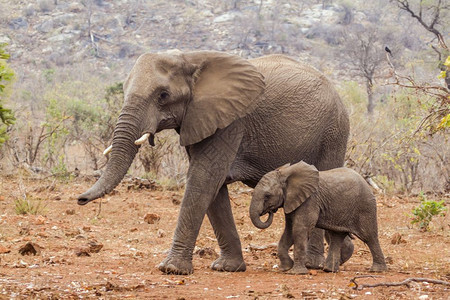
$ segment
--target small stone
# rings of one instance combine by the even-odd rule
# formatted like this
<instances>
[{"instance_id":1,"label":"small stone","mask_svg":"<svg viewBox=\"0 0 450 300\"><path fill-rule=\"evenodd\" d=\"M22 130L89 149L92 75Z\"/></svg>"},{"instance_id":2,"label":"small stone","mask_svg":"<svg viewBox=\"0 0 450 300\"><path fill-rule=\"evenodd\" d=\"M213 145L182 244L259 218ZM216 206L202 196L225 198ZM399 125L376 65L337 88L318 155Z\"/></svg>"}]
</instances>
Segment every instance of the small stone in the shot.
<instances>
[{"instance_id":1,"label":"small stone","mask_svg":"<svg viewBox=\"0 0 450 300\"><path fill-rule=\"evenodd\" d=\"M29 242L27 243L21 247L20 246L19 253L22 255L40 255L41 251L41 247L37 244L35 243Z\"/></svg>"},{"instance_id":2,"label":"small stone","mask_svg":"<svg viewBox=\"0 0 450 300\"><path fill-rule=\"evenodd\" d=\"M156 214L152 213L147 213L144 217L144 221L148 223L149 224L154 224L160 220L160 216Z\"/></svg>"},{"instance_id":3,"label":"small stone","mask_svg":"<svg viewBox=\"0 0 450 300\"><path fill-rule=\"evenodd\" d=\"M199 249L194 253L200 256L202 258L212 258L214 259L218 257L219 256L215 251L214 249L209 247L207 247Z\"/></svg>"},{"instance_id":4,"label":"small stone","mask_svg":"<svg viewBox=\"0 0 450 300\"><path fill-rule=\"evenodd\" d=\"M62 199L61 196L55 196L53 199L57 201L60 201Z\"/></svg>"},{"instance_id":5,"label":"small stone","mask_svg":"<svg viewBox=\"0 0 450 300\"><path fill-rule=\"evenodd\" d=\"M83 231L88 232L92 231L91 230L91 227L89 226L83 226L82 230L83 228Z\"/></svg>"},{"instance_id":6,"label":"small stone","mask_svg":"<svg viewBox=\"0 0 450 300\"><path fill-rule=\"evenodd\" d=\"M46 219L44 216L38 216L35 221L34 224L37 225L43 225L45 223Z\"/></svg>"},{"instance_id":7,"label":"small stone","mask_svg":"<svg viewBox=\"0 0 450 300\"><path fill-rule=\"evenodd\" d=\"M389 256L385 257L385 260L386 264L393 264L394 262L393 258Z\"/></svg>"},{"instance_id":8,"label":"small stone","mask_svg":"<svg viewBox=\"0 0 450 300\"><path fill-rule=\"evenodd\" d=\"M11 251L11 250L1 245L0 246L0 254L4 254L12 252Z\"/></svg>"},{"instance_id":9,"label":"small stone","mask_svg":"<svg viewBox=\"0 0 450 300\"><path fill-rule=\"evenodd\" d=\"M44 238L48 238L48 236L46 232L45 231L41 231L37 233L38 236Z\"/></svg>"},{"instance_id":10,"label":"small stone","mask_svg":"<svg viewBox=\"0 0 450 300\"><path fill-rule=\"evenodd\" d=\"M68 237L74 237L80 234L80 230L78 229L67 229L69 230L65 231L65 235Z\"/></svg>"},{"instance_id":11,"label":"small stone","mask_svg":"<svg viewBox=\"0 0 450 300\"><path fill-rule=\"evenodd\" d=\"M66 209L66 214L69 215L74 215L75 214L75 210L73 209L68 209L67 211Z\"/></svg>"},{"instance_id":12,"label":"small stone","mask_svg":"<svg viewBox=\"0 0 450 300\"><path fill-rule=\"evenodd\" d=\"M160 229L158 229L157 233L157 237L160 238L164 237L166 235L164 230Z\"/></svg>"},{"instance_id":13,"label":"small stone","mask_svg":"<svg viewBox=\"0 0 450 300\"><path fill-rule=\"evenodd\" d=\"M175 205L180 205L181 203L181 199L177 197L173 197L172 199L172 203Z\"/></svg>"},{"instance_id":14,"label":"small stone","mask_svg":"<svg viewBox=\"0 0 450 300\"><path fill-rule=\"evenodd\" d=\"M317 275L318 274L317 270L315 270L311 269L310 271L309 269L309 274L313 276Z\"/></svg>"},{"instance_id":15,"label":"small stone","mask_svg":"<svg viewBox=\"0 0 450 300\"><path fill-rule=\"evenodd\" d=\"M391 240L391 244L396 245L403 243L406 243L405 239L404 241L401 234L399 233L395 233L392 238Z\"/></svg>"},{"instance_id":16,"label":"small stone","mask_svg":"<svg viewBox=\"0 0 450 300\"><path fill-rule=\"evenodd\" d=\"M135 228L131 228L130 231L130 232L134 232L138 231L138 228L134 227Z\"/></svg>"},{"instance_id":17,"label":"small stone","mask_svg":"<svg viewBox=\"0 0 450 300\"><path fill-rule=\"evenodd\" d=\"M97 253L103 248L103 244L99 243L96 241L89 241L88 243L89 249L89 253Z\"/></svg>"},{"instance_id":18,"label":"small stone","mask_svg":"<svg viewBox=\"0 0 450 300\"><path fill-rule=\"evenodd\" d=\"M88 257L90 256L89 252L89 248L88 247L84 247L82 248L81 248L77 250L76 250L75 254L79 257Z\"/></svg>"}]
</instances>

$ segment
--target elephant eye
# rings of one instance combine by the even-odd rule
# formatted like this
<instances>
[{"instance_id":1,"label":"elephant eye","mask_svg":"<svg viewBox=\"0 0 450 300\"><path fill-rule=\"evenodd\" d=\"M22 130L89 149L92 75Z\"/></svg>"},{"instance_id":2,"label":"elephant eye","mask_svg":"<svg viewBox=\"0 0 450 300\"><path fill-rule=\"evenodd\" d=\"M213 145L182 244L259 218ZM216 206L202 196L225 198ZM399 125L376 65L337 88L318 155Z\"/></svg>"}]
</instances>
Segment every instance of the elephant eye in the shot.
<instances>
[{"instance_id":1,"label":"elephant eye","mask_svg":"<svg viewBox=\"0 0 450 300\"><path fill-rule=\"evenodd\" d=\"M159 96L158 102L161 104L165 104L169 98L170 96L168 92L164 91L162 91Z\"/></svg>"}]
</instances>

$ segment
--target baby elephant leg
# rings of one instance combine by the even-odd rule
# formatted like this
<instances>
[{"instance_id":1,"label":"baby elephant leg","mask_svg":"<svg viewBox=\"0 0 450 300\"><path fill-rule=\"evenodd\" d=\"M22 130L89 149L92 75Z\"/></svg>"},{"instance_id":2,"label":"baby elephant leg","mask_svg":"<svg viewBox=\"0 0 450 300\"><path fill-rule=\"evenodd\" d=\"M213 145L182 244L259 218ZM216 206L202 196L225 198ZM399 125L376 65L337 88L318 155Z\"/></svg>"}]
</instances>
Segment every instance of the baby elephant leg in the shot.
<instances>
[{"instance_id":1,"label":"baby elephant leg","mask_svg":"<svg viewBox=\"0 0 450 300\"><path fill-rule=\"evenodd\" d=\"M292 245L293 244L292 229L292 221L290 217L286 216L286 224L284 232L278 244L278 252L277 254L280 261L280 264L279 269L282 271L286 271L292 268L294 263L288 253L289 249Z\"/></svg>"},{"instance_id":2,"label":"baby elephant leg","mask_svg":"<svg viewBox=\"0 0 450 300\"><path fill-rule=\"evenodd\" d=\"M294 238L294 263L292 267L288 272L290 274L308 274L309 272L306 266L307 259L306 258L306 251L308 239L308 231L306 227L294 226L293 232Z\"/></svg>"},{"instance_id":3,"label":"baby elephant leg","mask_svg":"<svg viewBox=\"0 0 450 300\"><path fill-rule=\"evenodd\" d=\"M327 257L325 262L324 271L329 272L339 272L339 266L341 262L341 250L344 240L348 234L346 233L330 231L326 231L329 236L329 249Z\"/></svg>"},{"instance_id":4,"label":"baby elephant leg","mask_svg":"<svg viewBox=\"0 0 450 300\"><path fill-rule=\"evenodd\" d=\"M386 265L384 256L380 246L379 241L377 235L366 242L370 250L373 259L373 263L371 268L370 271L373 272L382 272L387 270L387 266Z\"/></svg>"}]
</instances>

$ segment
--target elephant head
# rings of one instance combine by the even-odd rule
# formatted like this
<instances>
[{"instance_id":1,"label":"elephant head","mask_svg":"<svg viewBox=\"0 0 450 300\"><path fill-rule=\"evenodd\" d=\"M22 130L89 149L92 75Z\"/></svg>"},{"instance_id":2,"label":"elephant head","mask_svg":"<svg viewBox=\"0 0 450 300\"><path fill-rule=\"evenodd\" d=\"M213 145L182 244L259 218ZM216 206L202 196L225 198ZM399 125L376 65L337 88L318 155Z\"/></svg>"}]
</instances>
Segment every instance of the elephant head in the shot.
<instances>
[{"instance_id":1,"label":"elephant head","mask_svg":"<svg viewBox=\"0 0 450 300\"><path fill-rule=\"evenodd\" d=\"M317 191L319 184L319 171L314 167L302 161L291 166L287 165L281 167L264 175L256 186L254 192L251 202L250 209L250 217L254 225L261 229L267 228L271 225L273 214L278 208L283 207L285 213L288 214L292 212L302 204L308 198ZM269 212L269 216L266 222L261 221L259 217Z\"/></svg>"},{"instance_id":2,"label":"elephant head","mask_svg":"<svg viewBox=\"0 0 450 300\"><path fill-rule=\"evenodd\" d=\"M124 84L124 104L114 131L112 146L105 151L110 153L105 172L89 190L78 197L78 204L83 205L110 192L120 183L131 164L141 144L148 140L152 145L154 134L164 129L176 129L180 136L180 142L182 146L192 145L214 134L217 129L225 128L233 122L249 113L256 105L257 100L264 90L264 78L249 62L237 56L216 52L202 51L173 54L145 54L139 57Z\"/></svg>"}]
</instances>

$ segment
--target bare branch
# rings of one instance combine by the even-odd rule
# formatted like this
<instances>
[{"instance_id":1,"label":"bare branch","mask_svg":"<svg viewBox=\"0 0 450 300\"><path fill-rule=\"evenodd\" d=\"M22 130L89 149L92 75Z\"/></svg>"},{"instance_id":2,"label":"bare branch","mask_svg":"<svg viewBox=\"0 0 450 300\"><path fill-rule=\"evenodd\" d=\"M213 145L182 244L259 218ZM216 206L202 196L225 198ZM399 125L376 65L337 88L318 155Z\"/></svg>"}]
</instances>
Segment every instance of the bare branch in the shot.
<instances>
[{"instance_id":1,"label":"bare branch","mask_svg":"<svg viewBox=\"0 0 450 300\"><path fill-rule=\"evenodd\" d=\"M415 13L411 8L408 0L396 0L399 8L407 12L421 24L425 29L434 34L437 38L440 46L444 49L449 50L444 40L443 36L434 26L438 23L441 9L445 9L445 6L441 8L441 0L438 3L435 9L434 15L430 24L426 24L422 16L422 1L420 1L420 5L418 14Z\"/></svg>"},{"instance_id":2,"label":"bare branch","mask_svg":"<svg viewBox=\"0 0 450 300\"><path fill-rule=\"evenodd\" d=\"M419 277L408 278L400 282L386 282L371 284L358 284L355 279L364 278L380 278L381 276L366 275L362 275L360 276L356 276L350 280L354 285L353 289L357 290L361 290L365 288L369 288L383 286L389 287L394 286L400 286L405 285L410 288L410 282L425 282L429 283L445 285L446 286L450 286L450 282L428 278L417 278Z\"/></svg>"}]
</instances>

